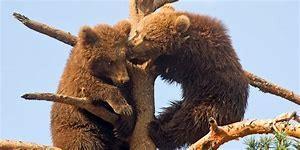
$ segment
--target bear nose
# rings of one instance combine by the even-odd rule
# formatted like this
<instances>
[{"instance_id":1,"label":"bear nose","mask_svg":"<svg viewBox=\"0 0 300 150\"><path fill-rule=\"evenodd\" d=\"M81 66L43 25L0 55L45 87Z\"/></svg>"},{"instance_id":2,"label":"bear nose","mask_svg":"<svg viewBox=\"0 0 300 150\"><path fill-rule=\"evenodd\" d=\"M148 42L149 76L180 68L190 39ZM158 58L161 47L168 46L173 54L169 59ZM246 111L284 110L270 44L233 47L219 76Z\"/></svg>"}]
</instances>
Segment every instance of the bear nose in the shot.
<instances>
[{"instance_id":1,"label":"bear nose","mask_svg":"<svg viewBox=\"0 0 300 150\"><path fill-rule=\"evenodd\" d=\"M118 80L118 81L120 84L124 84L128 82L129 81L129 77L125 76L127 77L120 77Z\"/></svg>"}]
</instances>

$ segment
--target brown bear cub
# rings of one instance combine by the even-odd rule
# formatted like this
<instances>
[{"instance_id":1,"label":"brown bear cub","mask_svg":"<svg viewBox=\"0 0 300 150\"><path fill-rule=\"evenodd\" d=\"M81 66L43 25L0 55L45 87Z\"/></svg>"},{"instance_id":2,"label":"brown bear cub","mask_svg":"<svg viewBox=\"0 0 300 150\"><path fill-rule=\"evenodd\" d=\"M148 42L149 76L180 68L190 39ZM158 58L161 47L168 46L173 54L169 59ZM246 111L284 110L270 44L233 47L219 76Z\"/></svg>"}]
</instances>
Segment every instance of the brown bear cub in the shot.
<instances>
[{"instance_id":1,"label":"brown bear cub","mask_svg":"<svg viewBox=\"0 0 300 150\"><path fill-rule=\"evenodd\" d=\"M121 121L124 118L128 119L134 116L131 105L132 103L129 90L123 90L114 85L119 84L123 84L129 80L126 68L125 52L126 48L126 43L130 29L130 23L125 20L112 27L107 25L99 25L92 28L84 26L79 33L78 42L72 50L61 78L57 92L59 94L76 97L84 97L95 101L95 105L106 107L110 110L120 115L120 124L120 128L124 128L126 121ZM51 112L51 129L53 142L54 146L64 149L68 149L72 150L77 149L95 150L102 149L124 149L128 146L115 136L114 127L110 124L83 109L64 104L54 103ZM131 125L125 132L130 132L134 127ZM129 119L127 125L135 121Z\"/></svg>"},{"instance_id":2,"label":"brown bear cub","mask_svg":"<svg viewBox=\"0 0 300 150\"><path fill-rule=\"evenodd\" d=\"M239 121L243 118L247 104L248 90L248 82L243 72L241 65L232 45L230 38L221 22L210 17L183 12L176 12L167 6L160 11L149 15L143 18L135 30L135 34L131 35L130 42L133 48L127 56L133 60L135 59L146 60L150 58L146 56L157 55L159 52L164 54L157 58L156 64L160 75L164 80L181 84L183 92L183 100L174 102L156 117L158 118L149 124L149 134L158 148L163 149L173 149L181 147L187 144L192 144L209 132L209 117L215 118L219 125L224 125Z\"/></svg>"}]
</instances>

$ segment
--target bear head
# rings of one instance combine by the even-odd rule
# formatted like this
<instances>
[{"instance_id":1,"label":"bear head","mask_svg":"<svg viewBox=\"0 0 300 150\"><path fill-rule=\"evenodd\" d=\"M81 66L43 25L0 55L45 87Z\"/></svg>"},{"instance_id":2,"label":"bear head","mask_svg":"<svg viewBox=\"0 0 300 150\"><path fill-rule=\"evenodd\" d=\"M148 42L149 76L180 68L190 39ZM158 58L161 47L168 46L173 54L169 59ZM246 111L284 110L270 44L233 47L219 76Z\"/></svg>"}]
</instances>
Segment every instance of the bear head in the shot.
<instances>
[{"instance_id":1,"label":"bear head","mask_svg":"<svg viewBox=\"0 0 300 150\"><path fill-rule=\"evenodd\" d=\"M92 28L88 26L83 26L79 33L78 43L79 47L82 51L83 59L86 59L88 69L91 75L114 84L115 85L121 85L127 82L129 78L126 67L126 58L125 53L126 49L126 45L128 37L131 27L130 23L127 21L122 21L112 27L108 25L98 25Z\"/></svg>"},{"instance_id":2,"label":"bear head","mask_svg":"<svg viewBox=\"0 0 300 150\"><path fill-rule=\"evenodd\" d=\"M171 7L167 5L167 6L162 7L160 11L155 13L150 14L144 17L131 32L131 34L128 41L131 48L127 54L127 57L132 60L133 59L138 59L141 61L145 61L151 58L155 58L162 54L166 54L179 47L175 44L179 44L186 40L187 36L186 34L190 26L190 19L186 15L178 13Z\"/></svg>"}]
</instances>

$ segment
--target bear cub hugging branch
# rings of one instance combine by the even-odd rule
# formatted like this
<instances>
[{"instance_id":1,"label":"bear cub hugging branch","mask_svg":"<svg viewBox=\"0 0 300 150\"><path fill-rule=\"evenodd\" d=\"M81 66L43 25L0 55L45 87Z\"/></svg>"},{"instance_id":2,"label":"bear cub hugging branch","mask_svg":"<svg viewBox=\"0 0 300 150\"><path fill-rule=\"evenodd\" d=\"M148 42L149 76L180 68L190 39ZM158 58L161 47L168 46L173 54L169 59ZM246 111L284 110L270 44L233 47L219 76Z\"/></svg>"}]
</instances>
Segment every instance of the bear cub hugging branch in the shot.
<instances>
[{"instance_id":1,"label":"bear cub hugging branch","mask_svg":"<svg viewBox=\"0 0 300 150\"><path fill-rule=\"evenodd\" d=\"M112 27L105 25L99 25L92 28L86 26L81 29L77 43L71 52L59 84L57 92L59 94L76 97L84 97L93 101L100 107L105 107L114 112L120 115L120 126L116 128L117 132L123 132L123 135L129 135L133 129L135 117L133 110L132 98L130 96L130 89L120 88L113 85L123 84L129 80L128 74L126 68L125 52L126 48L126 44L131 27L129 21L123 21ZM114 127L110 124L83 109L78 108L73 106L59 103L54 103L52 107L51 116L51 129L53 142L54 146L64 149L121 149L128 148L128 144L115 135ZM125 129L126 127L126 131L120 131Z\"/></svg>"},{"instance_id":2,"label":"bear cub hugging branch","mask_svg":"<svg viewBox=\"0 0 300 150\"><path fill-rule=\"evenodd\" d=\"M185 145L194 143L209 132L209 126L208 121L209 117L215 118L219 125L224 125L239 121L243 118L247 104L248 92L248 81L244 74L238 58L232 46L230 38L221 22L211 17L183 12L177 12L169 6L165 6L158 12L150 14L142 19L134 30L130 38L130 44L132 48L128 56L132 60L144 61L158 54L163 54L156 59L156 64L160 76L165 80L171 83L174 82L181 84L183 96L183 100L174 102L162 112L158 115L156 120L150 123L149 128L149 132L150 136L158 148L163 149L173 149L181 147Z\"/></svg>"}]
</instances>

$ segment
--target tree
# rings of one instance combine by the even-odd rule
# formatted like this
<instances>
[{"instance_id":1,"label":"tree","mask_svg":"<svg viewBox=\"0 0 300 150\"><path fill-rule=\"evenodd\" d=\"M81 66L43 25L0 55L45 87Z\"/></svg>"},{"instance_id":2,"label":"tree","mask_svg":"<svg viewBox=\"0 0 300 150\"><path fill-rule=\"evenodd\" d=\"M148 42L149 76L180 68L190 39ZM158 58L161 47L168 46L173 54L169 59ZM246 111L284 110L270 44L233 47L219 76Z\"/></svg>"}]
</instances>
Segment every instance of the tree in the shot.
<instances>
[{"instance_id":1,"label":"tree","mask_svg":"<svg viewBox=\"0 0 300 150\"><path fill-rule=\"evenodd\" d=\"M146 64L138 66L133 66L133 79L136 84L136 89L133 94L137 101L140 102L140 108L144 106L153 106L153 86L154 80L153 78L154 74L151 69L151 62L147 62ZM49 35L71 45L76 43L76 37L62 31L58 30L54 30L46 25L40 24L36 22L32 22L25 17L15 14L16 18L17 17L26 25L45 34ZM252 74L245 72L249 78L253 86L260 87L262 91L268 92L282 96L295 102L299 104L299 97L292 92L268 83L268 82L257 77ZM166 2L164 1L155 1L156 3L149 1L137 1L137 3L133 3L131 0L132 4L138 4L136 6L131 5L131 17L134 22L138 22L138 20L146 14L150 13ZM145 116L144 117L140 116L141 120L138 120L137 125L136 134L132 137L143 137L141 138L132 138L136 139L148 141L152 142L147 137L143 131L146 131L145 124L152 119L154 107L150 108L146 108L147 111L142 111ZM29 98L34 98L47 99L46 94L37 95L39 94L28 94L23 96ZM91 105L85 104L87 105L81 106L88 110ZM108 115L101 115L101 111L98 116L110 116ZM86 103L88 101L77 101ZM47 95L49 96L58 96L56 95ZM90 111L94 112L95 108ZM145 98L149 99L145 102ZM146 105L144 102L150 103ZM138 86L143 84L143 87ZM140 97L143 101L139 100ZM71 101L65 101L67 103ZM76 97L72 100L77 99ZM76 103L72 105L77 105ZM146 143L145 141L141 143ZM138 145L136 148L138 149ZM51 100L51 98L48 99Z\"/></svg>"}]
</instances>

